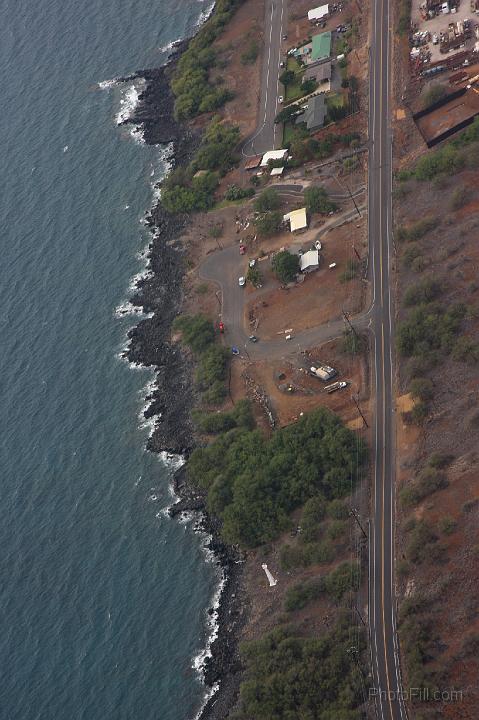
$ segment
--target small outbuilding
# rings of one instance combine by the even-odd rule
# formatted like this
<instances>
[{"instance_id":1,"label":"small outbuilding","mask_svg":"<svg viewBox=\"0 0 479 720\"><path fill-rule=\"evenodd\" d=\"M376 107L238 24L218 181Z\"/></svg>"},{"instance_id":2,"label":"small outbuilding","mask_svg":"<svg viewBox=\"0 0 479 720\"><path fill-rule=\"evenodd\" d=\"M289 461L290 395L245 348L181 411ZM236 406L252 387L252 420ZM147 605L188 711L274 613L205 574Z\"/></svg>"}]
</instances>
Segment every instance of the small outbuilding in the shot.
<instances>
[{"instance_id":1,"label":"small outbuilding","mask_svg":"<svg viewBox=\"0 0 479 720\"><path fill-rule=\"evenodd\" d=\"M250 170L258 168L260 164L262 159L262 155L258 155L254 156L248 157L245 163L245 170Z\"/></svg>"},{"instance_id":2,"label":"small outbuilding","mask_svg":"<svg viewBox=\"0 0 479 720\"><path fill-rule=\"evenodd\" d=\"M300 259L300 268L301 272L305 273L309 273L314 271L319 268L319 251L315 249L316 250L310 250L302 255Z\"/></svg>"},{"instance_id":3,"label":"small outbuilding","mask_svg":"<svg viewBox=\"0 0 479 720\"><path fill-rule=\"evenodd\" d=\"M306 208L303 208L292 211L284 216L284 221L290 223L290 231L293 233L307 228L308 225L307 222Z\"/></svg>"},{"instance_id":4,"label":"small outbuilding","mask_svg":"<svg viewBox=\"0 0 479 720\"><path fill-rule=\"evenodd\" d=\"M282 167L275 167L271 169L270 175L274 177L275 176L280 176L283 174L284 170L284 166Z\"/></svg>"}]
</instances>

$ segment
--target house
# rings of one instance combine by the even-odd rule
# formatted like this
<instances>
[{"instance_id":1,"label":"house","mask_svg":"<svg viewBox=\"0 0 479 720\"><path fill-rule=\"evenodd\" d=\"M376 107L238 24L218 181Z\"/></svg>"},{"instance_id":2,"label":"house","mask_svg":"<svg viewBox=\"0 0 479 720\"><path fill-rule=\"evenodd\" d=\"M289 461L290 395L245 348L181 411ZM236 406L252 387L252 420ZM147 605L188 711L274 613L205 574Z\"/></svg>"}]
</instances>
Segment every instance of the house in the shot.
<instances>
[{"instance_id":1,"label":"house","mask_svg":"<svg viewBox=\"0 0 479 720\"><path fill-rule=\"evenodd\" d=\"M327 112L324 95L320 94L309 98L307 105L304 106L304 113L296 118L296 124L305 123L308 130L313 131L323 127Z\"/></svg>"},{"instance_id":2,"label":"house","mask_svg":"<svg viewBox=\"0 0 479 720\"><path fill-rule=\"evenodd\" d=\"M313 63L308 66L302 79L303 83L311 79L317 82L319 85L329 83L331 79L332 68L330 59L327 62ZM329 91L329 85L324 89Z\"/></svg>"},{"instance_id":3,"label":"house","mask_svg":"<svg viewBox=\"0 0 479 720\"><path fill-rule=\"evenodd\" d=\"M283 216L283 220L290 223L290 229L291 233L303 230L308 227L306 212L306 208L300 208L302 209L295 210Z\"/></svg>"},{"instance_id":4,"label":"house","mask_svg":"<svg viewBox=\"0 0 479 720\"><path fill-rule=\"evenodd\" d=\"M266 152L263 156L261 163L261 167L267 167L269 160L276 161L281 160L281 161L286 159L288 155L288 149L282 149L280 150L274 150Z\"/></svg>"},{"instance_id":5,"label":"house","mask_svg":"<svg viewBox=\"0 0 479 720\"><path fill-rule=\"evenodd\" d=\"M262 159L262 155L258 155L247 158L247 159L244 166L245 170L250 170L258 168Z\"/></svg>"},{"instance_id":6,"label":"house","mask_svg":"<svg viewBox=\"0 0 479 720\"><path fill-rule=\"evenodd\" d=\"M329 5L327 4L315 8L308 11L308 19L312 22L316 22L323 19L326 20L329 14Z\"/></svg>"},{"instance_id":7,"label":"house","mask_svg":"<svg viewBox=\"0 0 479 720\"><path fill-rule=\"evenodd\" d=\"M309 273L314 271L319 268L319 251L315 249L316 250L310 250L302 255L300 258L300 268L301 272L305 273Z\"/></svg>"},{"instance_id":8,"label":"house","mask_svg":"<svg viewBox=\"0 0 479 720\"><path fill-rule=\"evenodd\" d=\"M327 31L313 36L312 41L311 54L308 61L311 63L319 61L321 62L325 62L331 57L331 32Z\"/></svg>"}]
</instances>

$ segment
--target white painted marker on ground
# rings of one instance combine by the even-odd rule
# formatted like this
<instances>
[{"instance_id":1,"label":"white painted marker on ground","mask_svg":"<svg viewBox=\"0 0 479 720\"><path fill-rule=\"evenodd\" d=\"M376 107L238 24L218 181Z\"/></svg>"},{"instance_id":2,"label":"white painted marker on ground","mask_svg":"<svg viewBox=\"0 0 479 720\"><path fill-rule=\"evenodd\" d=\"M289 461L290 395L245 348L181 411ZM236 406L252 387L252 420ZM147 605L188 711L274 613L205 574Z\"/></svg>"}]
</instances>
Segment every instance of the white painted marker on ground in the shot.
<instances>
[{"instance_id":1,"label":"white painted marker on ground","mask_svg":"<svg viewBox=\"0 0 479 720\"><path fill-rule=\"evenodd\" d=\"M265 572L269 582L270 587L274 587L277 583L277 581L272 575L267 566L267 564L262 564L262 568Z\"/></svg>"}]
</instances>

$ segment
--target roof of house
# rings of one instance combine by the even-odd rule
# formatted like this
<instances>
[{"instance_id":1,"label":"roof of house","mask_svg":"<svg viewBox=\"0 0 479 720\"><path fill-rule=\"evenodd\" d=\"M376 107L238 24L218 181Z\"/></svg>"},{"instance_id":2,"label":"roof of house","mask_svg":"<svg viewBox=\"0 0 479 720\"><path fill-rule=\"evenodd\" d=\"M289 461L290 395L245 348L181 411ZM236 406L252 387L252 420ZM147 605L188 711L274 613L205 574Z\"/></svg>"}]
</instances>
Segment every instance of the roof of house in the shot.
<instances>
[{"instance_id":1,"label":"roof of house","mask_svg":"<svg viewBox=\"0 0 479 720\"><path fill-rule=\"evenodd\" d=\"M273 176L278 176L283 174L284 170L284 167L285 166L281 167L272 168L270 175Z\"/></svg>"},{"instance_id":2,"label":"roof of house","mask_svg":"<svg viewBox=\"0 0 479 720\"><path fill-rule=\"evenodd\" d=\"M296 124L303 123L305 122L308 130L313 130L324 125L324 120L327 113L325 102L325 98L323 94L319 94L309 98L307 105L303 114L296 118Z\"/></svg>"},{"instance_id":3,"label":"roof of house","mask_svg":"<svg viewBox=\"0 0 479 720\"><path fill-rule=\"evenodd\" d=\"M284 221L290 221L290 226L291 232L306 228L307 227L307 223L306 208L302 208L297 210L292 211L283 217Z\"/></svg>"},{"instance_id":4,"label":"roof of house","mask_svg":"<svg viewBox=\"0 0 479 720\"><path fill-rule=\"evenodd\" d=\"M319 251L315 249L316 250L311 250L303 254L300 259L300 270L304 271L309 268L319 266Z\"/></svg>"},{"instance_id":5,"label":"roof of house","mask_svg":"<svg viewBox=\"0 0 479 720\"><path fill-rule=\"evenodd\" d=\"M331 61L327 61L320 64L315 64L308 66L303 77L303 80L312 78L318 82L322 82L331 79Z\"/></svg>"},{"instance_id":6,"label":"roof of house","mask_svg":"<svg viewBox=\"0 0 479 720\"><path fill-rule=\"evenodd\" d=\"M327 4L315 8L308 11L308 19L311 21L320 19L329 13L329 5Z\"/></svg>"},{"instance_id":7,"label":"roof of house","mask_svg":"<svg viewBox=\"0 0 479 720\"><path fill-rule=\"evenodd\" d=\"M323 58L325 59L330 57L331 53L331 32L327 31L313 36L312 41L312 46L311 59L314 61Z\"/></svg>"},{"instance_id":8,"label":"roof of house","mask_svg":"<svg viewBox=\"0 0 479 720\"><path fill-rule=\"evenodd\" d=\"M269 160L283 160L288 154L288 149L282 149L280 150L274 150L266 152L263 156L261 163L261 167L267 166Z\"/></svg>"},{"instance_id":9,"label":"roof of house","mask_svg":"<svg viewBox=\"0 0 479 720\"><path fill-rule=\"evenodd\" d=\"M246 160L245 166L244 166L246 170L250 169L254 169L258 167L259 166L262 159L262 155L258 155L250 157Z\"/></svg>"}]
</instances>

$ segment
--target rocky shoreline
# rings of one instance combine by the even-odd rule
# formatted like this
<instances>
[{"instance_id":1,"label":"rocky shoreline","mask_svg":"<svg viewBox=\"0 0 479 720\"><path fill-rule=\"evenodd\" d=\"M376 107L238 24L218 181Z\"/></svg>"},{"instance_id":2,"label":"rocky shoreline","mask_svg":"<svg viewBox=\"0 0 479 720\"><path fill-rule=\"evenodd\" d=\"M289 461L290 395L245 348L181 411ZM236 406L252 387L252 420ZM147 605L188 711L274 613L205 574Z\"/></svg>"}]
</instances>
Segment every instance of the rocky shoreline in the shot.
<instances>
[{"instance_id":1,"label":"rocky shoreline","mask_svg":"<svg viewBox=\"0 0 479 720\"><path fill-rule=\"evenodd\" d=\"M159 202L145 218L153 236L148 251L147 276L139 282L130 303L153 315L142 320L128 334L129 344L124 356L131 362L154 368L156 375L153 391L148 398L149 406L145 413L146 418L157 417L156 425L147 446L150 451L178 454L187 458L195 446L190 412L196 401L192 380L191 363L181 348L170 340L172 323L181 310L183 299L183 281L185 269L185 252L181 238L192 219L187 215L172 216L165 213ZM174 474L174 491L180 499L169 511L172 517L186 511L198 513L197 528L211 537L208 544L224 574L224 582L217 610L210 609L209 613L216 616L217 635L210 647L210 653L204 664L204 683L211 688L219 683L219 690L207 701L197 720L224 720L237 700L241 674L238 646L239 634L246 620L246 607L242 590L242 558L237 550L221 541L219 521L205 512L205 498L188 484L185 465ZM173 114L174 100L168 79L180 54L187 45L187 41L179 45L167 64L159 69L141 71L125 79L144 78L145 85L135 112L127 122L142 126L144 141L153 145L173 143L172 164L176 168L188 162L198 146L199 136L175 120Z\"/></svg>"}]
</instances>

